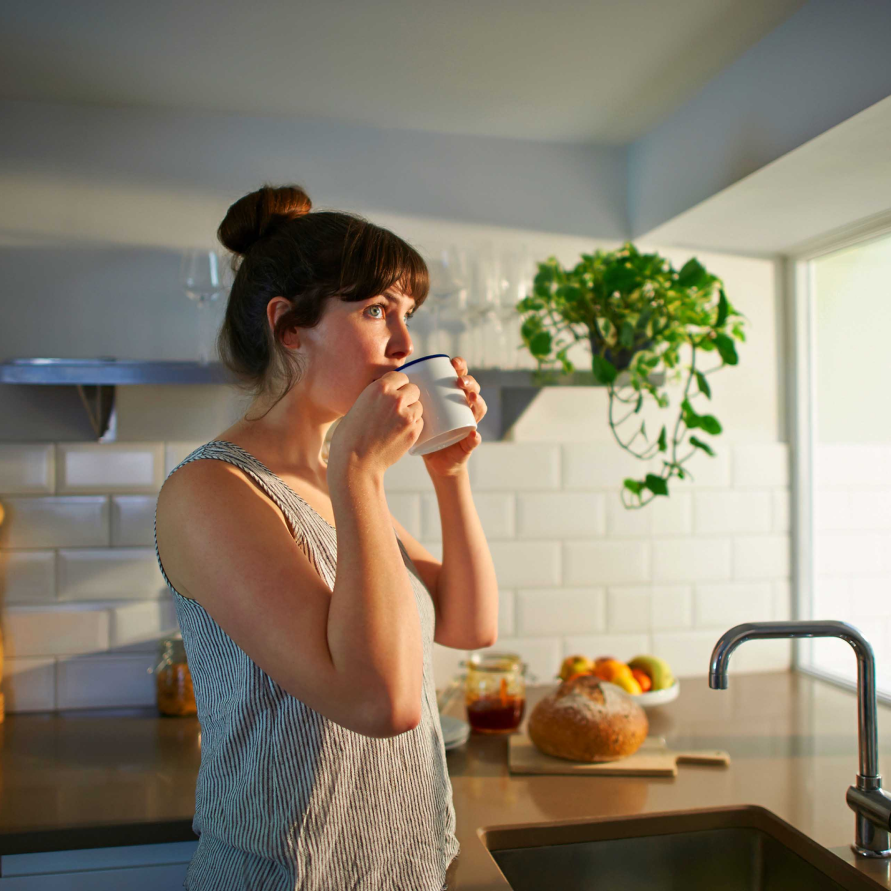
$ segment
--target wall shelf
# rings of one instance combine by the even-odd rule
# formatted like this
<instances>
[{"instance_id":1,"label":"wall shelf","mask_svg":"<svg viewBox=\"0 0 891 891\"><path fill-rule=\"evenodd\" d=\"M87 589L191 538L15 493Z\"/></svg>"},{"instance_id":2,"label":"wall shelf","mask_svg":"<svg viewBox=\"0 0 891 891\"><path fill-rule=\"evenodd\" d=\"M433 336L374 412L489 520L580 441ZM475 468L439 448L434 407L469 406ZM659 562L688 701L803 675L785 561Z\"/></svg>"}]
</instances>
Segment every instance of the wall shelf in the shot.
<instances>
[{"instance_id":1,"label":"wall shelf","mask_svg":"<svg viewBox=\"0 0 891 891\"><path fill-rule=\"evenodd\" d=\"M235 382L222 363L214 362L205 365L195 361L161 361L129 360L102 357L94 359L61 359L55 358L13 359L0 364L0 384L67 385L75 388L88 414L97 439L110 440L109 428L113 426L115 389L118 385L199 384L230 385ZM547 372L541 384L535 380L535 371L523 369L470 369L469 373L478 381L489 411L479 426L484 440L502 440L544 386L601 386L590 371L577 371L568 376ZM659 374L649 378L654 384L661 385L665 375ZM624 383L621 374L617 384Z\"/></svg>"}]
</instances>

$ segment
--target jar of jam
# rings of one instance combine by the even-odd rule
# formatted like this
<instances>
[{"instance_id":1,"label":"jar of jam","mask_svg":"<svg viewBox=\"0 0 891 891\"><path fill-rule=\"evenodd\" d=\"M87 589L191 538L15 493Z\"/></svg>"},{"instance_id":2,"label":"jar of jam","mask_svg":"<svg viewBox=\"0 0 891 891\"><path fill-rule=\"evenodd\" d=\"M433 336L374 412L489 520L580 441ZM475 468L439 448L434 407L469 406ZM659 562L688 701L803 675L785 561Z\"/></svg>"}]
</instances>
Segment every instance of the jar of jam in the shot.
<instances>
[{"instance_id":1,"label":"jar of jam","mask_svg":"<svg viewBox=\"0 0 891 891\"><path fill-rule=\"evenodd\" d=\"M191 676L187 661L181 633L178 632L160 640L158 646L158 661L154 669L148 669L155 674L156 682L157 707L160 714L170 716L197 715L197 709Z\"/></svg>"},{"instance_id":2,"label":"jar of jam","mask_svg":"<svg viewBox=\"0 0 891 891\"><path fill-rule=\"evenodd\" d=\"M465 701L468 721L473 732L485 734L508 734L518 729L522 721L525 709L525 677L527 666L516 653L473 653L467 661L460 664L467 669L465 684Z\"/></svg>"}]
</instances>

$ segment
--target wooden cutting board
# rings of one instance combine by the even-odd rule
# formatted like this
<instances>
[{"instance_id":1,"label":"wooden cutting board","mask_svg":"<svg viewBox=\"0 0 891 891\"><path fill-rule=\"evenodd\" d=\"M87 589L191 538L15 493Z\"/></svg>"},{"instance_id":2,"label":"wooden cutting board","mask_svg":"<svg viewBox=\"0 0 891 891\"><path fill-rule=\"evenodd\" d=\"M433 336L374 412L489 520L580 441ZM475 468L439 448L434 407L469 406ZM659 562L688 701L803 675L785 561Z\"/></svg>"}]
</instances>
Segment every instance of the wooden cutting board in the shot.
<instances>
[{"instance_id":1,"label":"wooden cutting board","mask_svg":"<svg viewBox=\"0 0 891 891\"><path fill-rule=\"evenodd\" d=\"M572 761L547 755L536 748L524 731L509 736L509 771L515 774L564 774L581 775L675 777L678 771L677 764L683 762L726 767L730 762L729 753L718 750L680 751L668 750L662 737L648 737L642 746L632 755L616 761L592 763Z\"/></svg>"}]
</instances>

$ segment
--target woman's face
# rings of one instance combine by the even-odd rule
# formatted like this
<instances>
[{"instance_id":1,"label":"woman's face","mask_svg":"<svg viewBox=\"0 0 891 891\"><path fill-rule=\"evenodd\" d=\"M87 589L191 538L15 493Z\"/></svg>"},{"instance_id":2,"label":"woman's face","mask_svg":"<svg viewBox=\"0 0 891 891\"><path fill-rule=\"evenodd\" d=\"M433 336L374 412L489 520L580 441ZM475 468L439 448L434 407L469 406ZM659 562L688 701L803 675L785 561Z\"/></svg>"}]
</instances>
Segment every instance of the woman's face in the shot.
<instances>
[{"instance_id":1,"label":"woman's face","mask_svg":"<svg viewBox=\"0 0 891 891\"><path fill-rule=\"evenodd\" d=\"M407 321L414 308L414 300L394 286L386 294L356 302L347 302L335 297L326 301L325 311L318 326L300 331L302 344L308 361L306 375L314 401L332 407L341 415L346 413L364 389L374 381L408 361L414 349Z\"/></svg>"}]
</instances>

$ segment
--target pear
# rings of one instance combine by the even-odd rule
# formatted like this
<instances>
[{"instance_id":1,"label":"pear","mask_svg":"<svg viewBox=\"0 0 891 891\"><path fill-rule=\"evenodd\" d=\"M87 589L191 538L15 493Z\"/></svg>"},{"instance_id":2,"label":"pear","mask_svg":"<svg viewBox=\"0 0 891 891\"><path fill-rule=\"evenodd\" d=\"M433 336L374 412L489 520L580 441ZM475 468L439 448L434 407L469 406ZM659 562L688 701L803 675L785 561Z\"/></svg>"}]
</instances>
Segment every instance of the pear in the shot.
<instances>
[{"instance_id":1,"label":"pear","mask_svg":"<svg viewBox=\"0 0 891 891\"><path fill-rule=\"evenodd\" d=\"M629 667L641 670L651 678L653 691L666 689L674 685L675 679L669 665L663 660L651 655L640 655L628 662Z\"/></svg>"},{"instance_id":2,"label":"pear","mask_svg":"<svg viewBox=\"0 0 891 891\"><path fill-rule=\"evenodd\" d=\"M581 673L587 673L593 670L594 664L586 657L582 655L573 655L564 658L559 674L560 680L566 680L574 674Z\"/></svg>"}]
</instances>

